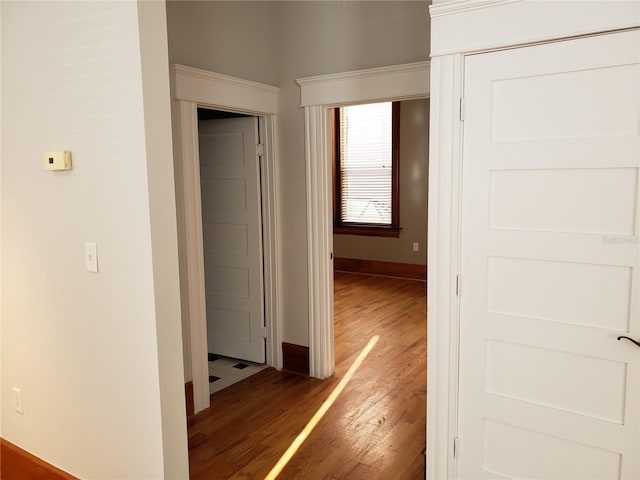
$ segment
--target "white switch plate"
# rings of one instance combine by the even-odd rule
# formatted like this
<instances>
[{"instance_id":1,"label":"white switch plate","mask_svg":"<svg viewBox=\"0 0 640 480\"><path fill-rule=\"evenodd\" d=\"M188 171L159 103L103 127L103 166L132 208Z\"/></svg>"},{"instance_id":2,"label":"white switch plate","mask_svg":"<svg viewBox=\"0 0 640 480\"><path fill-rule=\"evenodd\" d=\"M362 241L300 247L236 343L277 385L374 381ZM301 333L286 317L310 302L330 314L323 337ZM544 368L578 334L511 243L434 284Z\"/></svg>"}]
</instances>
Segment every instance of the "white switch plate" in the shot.
<instances>
[{"instance_id":1,"label":"white switch plate","mask_svg":"<svg viewBox=\"0 0 640 480\"><path fill-rule=\"evenodd\" d=\"M85 242L85 266L87 271L94 273L98 273L97 251L97 247L95 242Z\"/></svg>"},{"instance_id":2,"label":"white switch plate","mask_svg":"<svg viewBox=\"0 0 640 480\"><path fill-rule=\"evenodd\" d=\"M413 242L413 252L418 252L419 250L419 243L417 242Z\"/></svg>"},{"instance_id":3,"label":"white switch plate","mask_svg":"<svg viewBox=\"0 0 640 480\"><path fill-rule=\"evenodd\" d=\"M13 388L14 408L15 412L20 413L18 414L23 414L23 409L22 392L20 388L14 387Z\"/></svg>"},{"instance_id":4,"label":"white switch plate","mask_svg":"<svg viewBox=\"0 0 640 480\"><path fill-rule=\"evenodd\" d=\"M44 152L44 166L45 170L56 171L64 170L68 170L72 169L71 151L55 151L53 152Z\"/></svg>"}]
</instances>

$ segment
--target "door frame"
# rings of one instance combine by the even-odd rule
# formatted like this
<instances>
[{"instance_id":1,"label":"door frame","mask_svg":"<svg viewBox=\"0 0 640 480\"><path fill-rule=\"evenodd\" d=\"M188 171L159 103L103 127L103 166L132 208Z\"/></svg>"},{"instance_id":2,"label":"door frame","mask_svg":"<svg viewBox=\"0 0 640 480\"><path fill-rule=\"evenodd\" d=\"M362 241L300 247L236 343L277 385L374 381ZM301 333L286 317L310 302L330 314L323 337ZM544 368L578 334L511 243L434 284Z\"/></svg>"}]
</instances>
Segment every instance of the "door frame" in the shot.
<instances>
[{"instance_id":1,"label":"door frame","mask_svg":"<svg viewBox=\"0 0 640 480\"><path fill-rule=\"evenodd\" d=\"M260 177L261 187L263 246L265 324L267 328L266 361L268 365L280 369L282 365L280 312L281 305L278 257L279 234L277 218L277 110L279 89L272 86L172 63L170 69L172 104L174 157L178 219L178 240L180 260L181 308L184 335L189 339L182 344L189 353L194 396L195 414L210 406L207 352L204 264L200 186L197 107L201 107L258 116L261 141L264 145Z\"/></svg>"},{"instance_id":2,"label":"door frame","mask_svg":"<svg viewBox=\"0 0 640 480\"><path fill-rule=\"evenodd\" d=\"M395 101L428 98L430 93L430 62L418 62L407 64L296 79L301 91L301 105L304 109L307 198L307 225L309 305L309 348L310 376L323 379L332 375L335 369L333 301L333 260L332 161L330 115L329 110L334 107L353 104L381 101Z\"/></svg>"}]
</instances>

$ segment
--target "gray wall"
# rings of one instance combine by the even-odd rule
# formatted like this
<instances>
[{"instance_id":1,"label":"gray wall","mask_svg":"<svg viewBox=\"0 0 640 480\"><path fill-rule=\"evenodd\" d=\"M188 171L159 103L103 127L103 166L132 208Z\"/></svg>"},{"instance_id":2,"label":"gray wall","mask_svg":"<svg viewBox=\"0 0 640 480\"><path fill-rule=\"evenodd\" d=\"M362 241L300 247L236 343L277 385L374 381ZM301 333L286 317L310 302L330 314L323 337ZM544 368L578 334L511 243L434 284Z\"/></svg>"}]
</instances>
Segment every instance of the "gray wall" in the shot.
<instances>
[{"instance_id":1,"label":"gray wall","mask_svg":"<svg viewBox=\"0 0 640 480\"><path fill-rule=\"evenodd\" d=\"M272 2L264 1L167 1L167 24L171 62L277 86L279 80L280 60L277 45L276 11Z\"/></svg>"},{"instance_id":2,"label":"gray wall","mask_svg":"<svg viewBox=\"0 0 640 480\"><path fill-rule=\"evenodd\" d=\"M178 2L168 1L169 58L171 63L179 63L280 86L279 114L280 154L279 200L281 251L283 341L308 346L308 306L304 122L296 78L427 60L429 49L429 21L426 1L373 1L353 2L309 1L240 3L230 2ZM197 18L193 23L184 19Z\"/></svg>"},{"instance_id":3,"label":"gray wall","mask_svg":"<svg viewBox=\"0 0 640 480\"><path fill-rule=\"evenodd\" d=\"M399 238L393 238L347 235L334 235L334 255L338 257L426 265L427 213L428 138L429 99L401 101L400 121L400 225L402 229ZM412 247L413 242L419 242L419 252L413 252Z\"/></svg>"}]
</instances>

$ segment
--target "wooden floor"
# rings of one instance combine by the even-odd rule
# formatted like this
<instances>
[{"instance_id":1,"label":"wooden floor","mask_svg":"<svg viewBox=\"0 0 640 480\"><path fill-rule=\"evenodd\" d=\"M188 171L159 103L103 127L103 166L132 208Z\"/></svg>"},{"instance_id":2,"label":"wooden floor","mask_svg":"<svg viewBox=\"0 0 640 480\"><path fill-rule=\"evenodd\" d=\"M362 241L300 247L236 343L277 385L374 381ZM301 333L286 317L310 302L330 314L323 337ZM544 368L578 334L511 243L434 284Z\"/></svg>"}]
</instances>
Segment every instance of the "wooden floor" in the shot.
<instances>
[{"instance_id":1,"label":"wooden floor","mask_svg":"<svg viewBox=\"0 0 640 480\"><path fill-rule=\"evenodd\" d=\"M380 339L326 415L319 423L281 473L278 479L374 479L415 480L424 478L424 467L426 392L426 302L424 282L351 274L337 273L335 279L336 374L324 381L284 374L270 368L215 395L210 409L198 415L189 427L191 479L263 479L340 381L360 352L374 335L380 335Z\"/></svg>"}]
</instances>

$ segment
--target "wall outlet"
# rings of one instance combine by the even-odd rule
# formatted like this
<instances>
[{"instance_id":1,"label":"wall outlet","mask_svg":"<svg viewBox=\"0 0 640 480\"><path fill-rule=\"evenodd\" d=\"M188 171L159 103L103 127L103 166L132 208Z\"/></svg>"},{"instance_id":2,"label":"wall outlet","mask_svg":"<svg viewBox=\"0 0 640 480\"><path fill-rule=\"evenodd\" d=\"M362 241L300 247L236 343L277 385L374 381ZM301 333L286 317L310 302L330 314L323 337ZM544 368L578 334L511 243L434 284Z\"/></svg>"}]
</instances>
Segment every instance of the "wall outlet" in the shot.
<instances>
[{"instance_id":1,"label":"wall outlet","mask_svg":"<svg viewBox=\"0 0 640 480\"><path fill-rule=\"evenodd\" d=\"M417 242L413 242L413 252L418 252L419 250L419 243Z\"/></svg>"},{"instance_id":2,"label":"wall outlet","mask_svg":"<svg viewBox=\"0 0 640 480\"><path fill-rule=\"evenodd\" d=\"M16 412L22 415L23 413L23 409L22 392L20 388L14 387L13 386L14 409Z\"/></svg>"}]
</instances>

